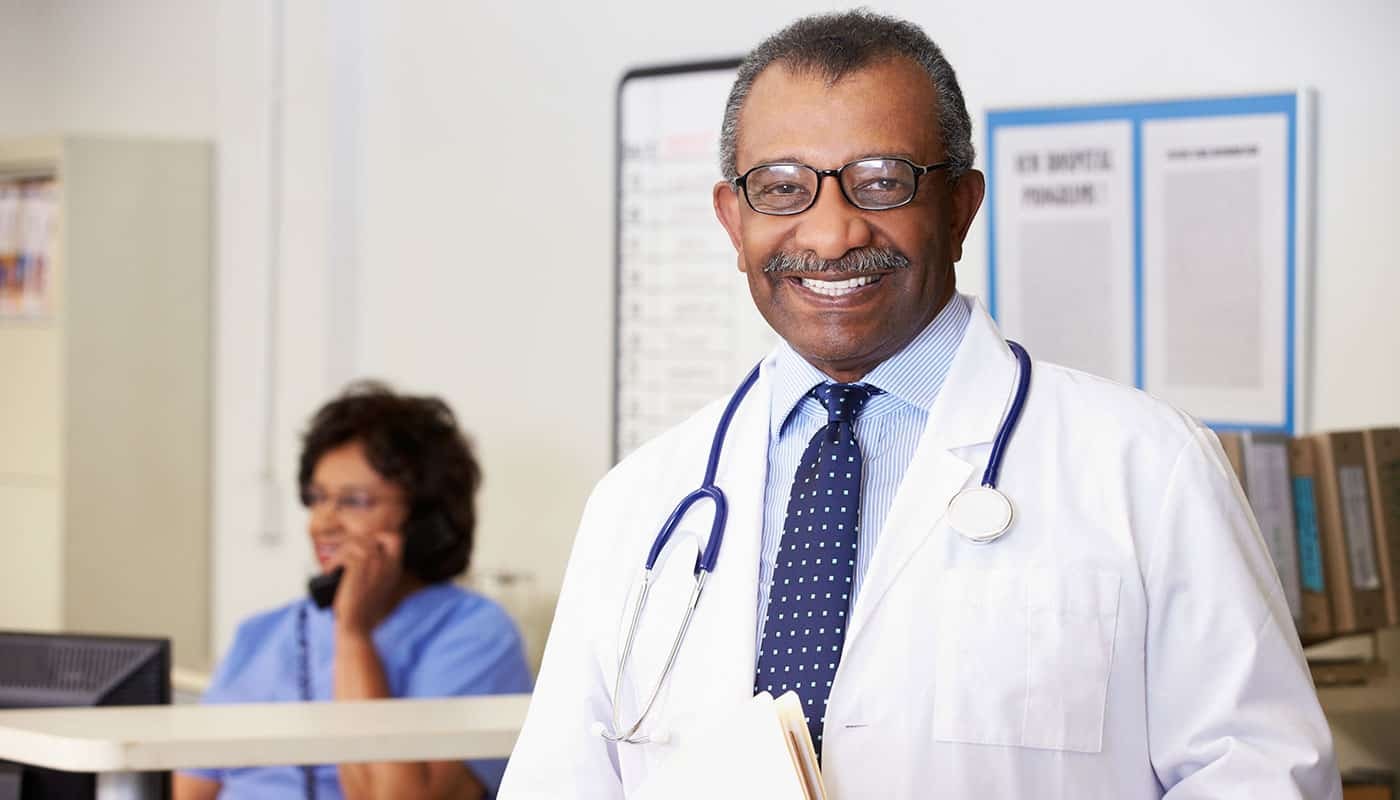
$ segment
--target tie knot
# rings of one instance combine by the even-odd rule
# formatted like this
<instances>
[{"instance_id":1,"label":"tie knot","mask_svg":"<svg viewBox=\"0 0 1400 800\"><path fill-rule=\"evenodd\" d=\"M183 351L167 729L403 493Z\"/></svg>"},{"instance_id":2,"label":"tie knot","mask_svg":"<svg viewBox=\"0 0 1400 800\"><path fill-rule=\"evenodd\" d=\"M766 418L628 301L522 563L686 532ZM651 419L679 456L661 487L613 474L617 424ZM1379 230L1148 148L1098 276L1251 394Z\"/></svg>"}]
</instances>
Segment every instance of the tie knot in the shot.
<instances>
[{"instance_id":1,"label":"tie knot","mask_svg":"<svg viewBox=\"0 0 1400 800\"><path fill-rule=\"evenodd\" d=\"M828 423L844 422L853 423L860 412L871 397L881 391L865 384L831 383L815 387L810 393L828 410Z\"/></svg>"}]
</instances>

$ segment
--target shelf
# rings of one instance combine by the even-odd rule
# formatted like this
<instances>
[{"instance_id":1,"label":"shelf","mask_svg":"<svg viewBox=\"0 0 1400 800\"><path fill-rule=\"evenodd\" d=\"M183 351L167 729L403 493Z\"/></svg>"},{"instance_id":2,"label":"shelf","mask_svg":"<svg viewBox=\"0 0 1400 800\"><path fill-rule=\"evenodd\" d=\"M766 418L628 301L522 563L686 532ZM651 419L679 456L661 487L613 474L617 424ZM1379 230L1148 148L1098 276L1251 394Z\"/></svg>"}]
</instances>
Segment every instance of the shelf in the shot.
<instances>
[{"instance_id":1,"label":"shelf","mask_svg":"<svg viewBox=\"0 0 1400 800\"><path fill-rule=\"evenodd\" d=\"M1318 689L1319 700L1325 713L1329 715L1340 714L1391 714L1400 713L1400 683L1393 676L1384 682L1373 683L1361 686L1349 686L1323 687Z\"/></svg>"},{"instance_id":2,"label":"shelf","mask_svg":"<svg viewBox=\"0 0 1400 800\"><path fill-rule=\"evenodd\" d=\"M1400 714L1400 668L1392 668L1400 664L1400 630L1386 629L1376 632L1338 638L1309 646L1305 650L1321 704L1326 714Z\"/></svg>"}]
</instances>

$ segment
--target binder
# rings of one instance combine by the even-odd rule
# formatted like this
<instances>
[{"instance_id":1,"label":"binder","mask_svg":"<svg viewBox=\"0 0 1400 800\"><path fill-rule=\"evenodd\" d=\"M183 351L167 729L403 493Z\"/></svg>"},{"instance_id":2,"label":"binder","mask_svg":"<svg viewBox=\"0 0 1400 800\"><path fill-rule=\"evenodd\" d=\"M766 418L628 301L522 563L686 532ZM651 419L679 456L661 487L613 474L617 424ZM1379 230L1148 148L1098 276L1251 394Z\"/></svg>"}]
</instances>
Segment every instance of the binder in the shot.
<instances>
[{"instance_id":1,"label":"binder","mask_svg":"<svg viewBox=\"0 0 1400 800\"><path fill-rule=\"evenodd\" d=\"M716 798L760 797L769 800L827 800L817 758L798 695L790 691L775 699L764 691L717 723L674 741L675 751L659 764L638 790L638 800L712 800Z\"/></svg>"},{"instance_id":2,"label":"binder","mask_svg":"<svg viewBox=\"0 0 1400 800\"><path fill-rule=\"evenodd\" d=\"M1279 576L1291 615L1301 634L1303 613L1298 552L1298 540L1289 456L1289 438L1283 435L1246 432L1239 439L1245 477L1243 482L1249 502Z\"/></svg>"},{"instance_id":3,"label":"binder","mask_svg":"<svg viewBox=\"0 0 1400 800\"><path fill-rule=\"evenodd\" d=\"M1292 493L1297 531L1302 616L1299 629L1300 637L1306 641L1322 639L1332 635L1331 609L1316 501L1317 464L1312 441L1307 438L1294 438L1289 443L1289 459L1292 478Z\"/></svg>"},{"instance_id":4,"label":"binder","mask_svg":"<svg viewBox=\"0 0 1400 800\"><path fill-rule=\"evenodd\" d=\"M19 262L20 256L20 188L18 182L0 181L0 315L9 315L19 306L20 278Z\"/></svg>"},{"instance_id":5,"label":"binder","mask_svg":"<svg viewBox=\"0 0 1400 800\"><path fill-rule=\"evenodd\" d=\"M1313 437L1318 465L1317 495L1333 617L1333 634L1345 634L1369 631L1386 625L1387 613L1378 558L1367 477L1364 438L1360 431L1318 434Z\"/></svg>"},{"instance_id":6,"label":"binder","mask_svg":"<svg viewBox=\"0 0 1400 800\"><path fill-rule=\"evenodd\" d=\"M1246 473L1244 461L1243 437L1237 433L1217 433L1217 437L1242 488L1247 490Z\"/></svg>"},{"instance_id":7,"label":"binder","mask_svg":"<svg viewBox=\"0 0 1400 800\"><path fill-rule=\"evenodd\" d=\"M1376 529L1379 561L1387 612L1387 625L1400 626L1400 428L1384 428L1363 431L1373 518Z\"/></svg>"}]
</instances>

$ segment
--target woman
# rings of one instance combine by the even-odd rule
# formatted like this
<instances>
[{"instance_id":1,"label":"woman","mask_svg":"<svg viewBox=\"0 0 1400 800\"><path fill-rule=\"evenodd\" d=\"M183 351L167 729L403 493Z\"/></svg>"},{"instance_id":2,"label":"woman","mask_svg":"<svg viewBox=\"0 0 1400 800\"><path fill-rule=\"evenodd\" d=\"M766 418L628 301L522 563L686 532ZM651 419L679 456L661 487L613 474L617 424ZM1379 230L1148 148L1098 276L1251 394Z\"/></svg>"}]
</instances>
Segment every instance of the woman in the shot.
<instances>
[{"instance_id":1,"label":"woman","mask_svg":"<svg viewBox=\"0 0 1400 800\"><path fill-rule=\"evenodd\" d=\"M355 385L317 412L304 439L299 470L300 495L309 513L309 535L323 575L342 574L329 607L321 608L308 596L243 622L204 699L208 703L424 697L527 692L531 685L517 630L496 604L450 582L468 567L475 522L474 496L481 474L448 406L436 398L401 396L376 383ZM174 776L176 800L224 798L478 798L495 796L505 761L456 761L192 770Z\"/></svg>"}]
</instances>

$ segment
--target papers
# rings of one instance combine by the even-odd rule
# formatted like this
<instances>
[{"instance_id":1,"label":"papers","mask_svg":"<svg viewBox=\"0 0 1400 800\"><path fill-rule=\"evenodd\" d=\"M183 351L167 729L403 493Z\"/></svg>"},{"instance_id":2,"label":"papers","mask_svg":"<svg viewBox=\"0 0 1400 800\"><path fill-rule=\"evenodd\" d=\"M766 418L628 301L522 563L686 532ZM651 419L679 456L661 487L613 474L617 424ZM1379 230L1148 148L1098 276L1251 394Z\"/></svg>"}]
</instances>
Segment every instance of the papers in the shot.
<instances>
[{"instance_id":1,"label":"papers","mask_svg":"<svg viewBox=\"0 0 1400 800\"><path fill-rule=\"evenodd\" d=\"M769 800L827 800L812 742L796 693L788 692L776 699L763 692L738 708L735 713L677 743L671 754L661 761L636 795L639 800L709 800L728 797L751 797Z\"/></svg>"}]
</instances>

